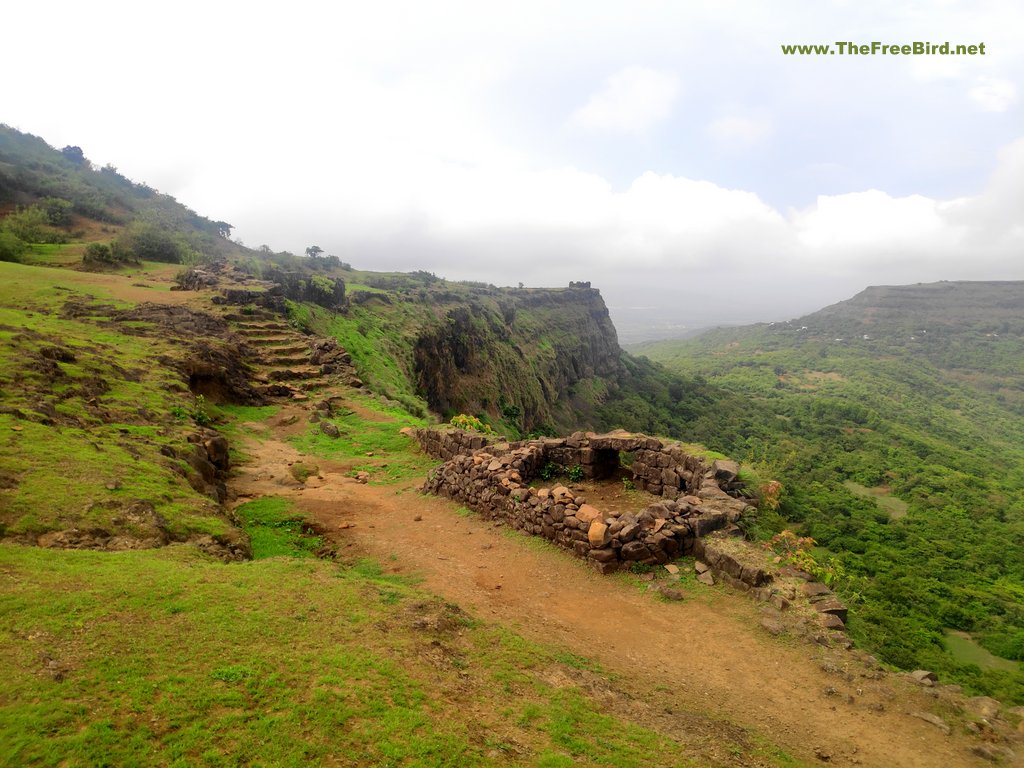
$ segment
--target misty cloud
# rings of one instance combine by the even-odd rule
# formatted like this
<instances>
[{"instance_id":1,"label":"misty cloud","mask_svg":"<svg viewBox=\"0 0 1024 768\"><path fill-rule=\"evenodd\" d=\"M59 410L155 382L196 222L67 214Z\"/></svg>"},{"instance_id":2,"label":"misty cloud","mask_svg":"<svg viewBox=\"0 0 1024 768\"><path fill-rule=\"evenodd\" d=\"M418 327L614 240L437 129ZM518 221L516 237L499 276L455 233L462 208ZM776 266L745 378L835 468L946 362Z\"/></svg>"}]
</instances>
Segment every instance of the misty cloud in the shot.
<instances>
[{"instance_id":1,"label":"misty cloud","mask_svg":"<svg viewBox=\"0 0 1024 768\"><path fill-rule=\"evenodd\" d=\"M588 102L573 113L569 120L569 125L590 131L639 135L643 135L651 128L669 117L678 92L678 84L676 75L642 67L629 67L607 78L602 89L593 95Z\"/></svg>"},{"instance_id":2,"label":"misty cloud","mask_svg":"<svg viewBox=\"0 0 1024 768\"><path fill-rule=\"evenodd\" d=\"M16 3L6 13L11 29L46 29L47 54L41 57L33 35L10 35L0 52L0 63L18 75L5 84L3 121L55 143L81 145L89 158L173 195L203 214L229 221L246 244L300 252L313 242L360 268L429 270L454 278L539 285L590 279L616 308L649 307L639 324L668 316L688 325L795 316L874 284L933 280L1020 278L1024 166L1020 90L1024 81L1024 51L1018 42L1024 7L1006 0L935 4L929 0L845 2L607 3L596 14L591 4L528 1L500 8L455 0L355 4L234 7L182 0L172 13L103 0L87 5L57 0L47 5ZM850 40L986 42L987 55L970 57L783 57L779 43L831 43L839 36Z\"/></svg>"}]
</instances>

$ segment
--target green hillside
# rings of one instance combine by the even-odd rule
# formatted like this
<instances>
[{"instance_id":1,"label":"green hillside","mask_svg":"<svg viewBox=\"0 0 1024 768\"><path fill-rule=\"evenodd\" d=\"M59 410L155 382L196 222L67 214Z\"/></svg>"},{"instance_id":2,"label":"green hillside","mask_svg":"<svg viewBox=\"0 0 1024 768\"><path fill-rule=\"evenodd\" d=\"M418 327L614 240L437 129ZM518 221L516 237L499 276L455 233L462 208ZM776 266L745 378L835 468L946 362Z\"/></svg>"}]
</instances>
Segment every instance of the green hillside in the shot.
<instances>
[{"instance_id":1,"label":"green hillside","mask_svg":"<svg viewBox=\"0 0 1024 768\"><path fill-rule=\"evenodd\" d=\"M723 583L699 581L692 557L604 577L568 555L421 489L435 462L408 437L410 430L466 414L510 438L618 427L679 439L744 458L742 493L757 494L773 475L786 481L782 504L741 521L753 538L796 525L822 543L817 555L850 608L849 626L862 647L903 668L926 666L975 693L1022 703L1022 564L1020 336L1011 310L990 328L983 312L914 359L878 323L849 344L832 341L851 320L833 316L815 337L798 326L719 332L691 343L671 368L622 350L600 292L587 284L527 289L448 281L423 270L405 275L361 271L311 246L303 256L233 243L229 225L200 216L166 195L90 164L82 154L0 126L0 617L0 763L18 765L800 766L833 759L885 766L894 749L917 757L926 712L951 728L938 754L966 757L993 733L1008 743L1019 718L1007 706L996 730L982 732L959 692L944 686L926 691L822 626L806 604L766 622L764 607ZM652 501L626 479L580 487L632 505ZM571 471L548 480L576 485Z\"/></svg>"},{"instance_id":2,"label":"green hillside","mask_svg":"<svg viewBox=\"0 0 1024 768\"><path fill-rule=\"evenodd\" d=\"M0 261L67 264L79 262L90 244L113 246L113 252L100 262L151 260L176 263L192 263L216 256L238 255L243 251L228 239L232 226L224 221L212 221L149 186L133 182L109 165L97 169L76 145L56 150L41 138L0 125Z\"/></svg>"},{"instance_id":3,"label":"green hillside","mask_svg":"<svg viewBox=\"0 0 1024 768\"><path fill-rule=\"evenodd\" d=\"M811 536L845 569L840 591L855 604L850 626L860 641L897 666L933 668L1020 701L1024 693L1024 678L1019 665L968 663L959 643L949 641L948 631L966 632L989 651L1005 660L1024 661L1024 313L1024 282L948 283L868 289L854 298L792 322L711 331L694 340L642 344L635 351L681 374L703 378L749 400L750 408L729 416L723 449L783 480L787 488L780 511L785 520L762 520L764 528L796 523L803 534Z\"/></svg>"}]
</instances>

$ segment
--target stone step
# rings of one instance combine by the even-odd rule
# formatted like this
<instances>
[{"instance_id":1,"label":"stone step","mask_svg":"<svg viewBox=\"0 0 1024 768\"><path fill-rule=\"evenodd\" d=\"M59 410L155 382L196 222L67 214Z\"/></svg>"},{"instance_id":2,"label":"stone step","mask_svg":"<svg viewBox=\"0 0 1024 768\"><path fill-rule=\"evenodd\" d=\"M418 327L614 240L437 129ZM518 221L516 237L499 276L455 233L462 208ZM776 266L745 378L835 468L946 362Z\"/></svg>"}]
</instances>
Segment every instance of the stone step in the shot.
<instances>
[{"instance_id":1,"label":"stone step","mask_svg":"<svg viewBox=\"0 0 1024 768\"><path fill-rule=\"evenodd\" d=\"M252 313L246 314L234 312L223 315L224 319L230 322L251 324L259 322L280 322L282 316L272 312L263 311L256 313Z\"/></svg>"},{"instance_id":2,"label":"stone step","mask_svg":"<svg viewBox=\"0 0 1024 768\"><path fill-rule=\"evenodd\" d=\"M286 355L277 354L276 349L272 352L265 350L262 356L265 365L279 367L288 367L288 368L305 366L310 364L310 357L309 353Z\"/></svg>"},{"instance_id":3,"label":"stone step","mask_svg":"<svg viewBox=\"0 0 1024 768\"><path fill-rule=\"evenodd\" d=\"M301 337L291 336L275 336L273 337L258 337L260 338L245 337L246 341L254 346L263 347L276 348L280 347L301 345L306 349L306 345L302 342Z\"/></svg>"},{"instance_id":4,"label":"stone step","mask_svg":"<svg viewBox=\"0 0 1024 768\"><path fill-rule=\"evenodd\" d=\"M299 344L282 344L280 345L260 345L259 348L264 358L270 362L283 357L298 356L302 356L304 362L308 362L311 352L307 345Z\"/></svg>"},{"instance_id":5,"label":"stone step","mask_svg":"<svg viewBox=\"0 0 1024 768\"><path fill-rule=\"evenodd\" d=\"M302 367L276 368L265 371L267 378L272 381L285 381L306 380L323 377L318 367L308 366Z\"/></svg>"},{"instance_id":6,"label":"stone step","mask_svg":"<svg viewBox=\"0 0 1024 768\"><path fill-rule=\"evenodd\" d=\"M294 330L286 324L274 321L265 321L263 322L236 322L235 325L238 330L243 332L256 331L268 331L283 332Z\"/></svg>"},{"instance_id":7,"label":"stone step","mask_svg":"<svg viewBox=\"0 0 1024 768\"><path fill-rule=\"evenodd\" d=\"M240 336L250 337L279 336L294 335L295 331L290 328L237 328L233 331Z\"/></svg>"}]
</instances>

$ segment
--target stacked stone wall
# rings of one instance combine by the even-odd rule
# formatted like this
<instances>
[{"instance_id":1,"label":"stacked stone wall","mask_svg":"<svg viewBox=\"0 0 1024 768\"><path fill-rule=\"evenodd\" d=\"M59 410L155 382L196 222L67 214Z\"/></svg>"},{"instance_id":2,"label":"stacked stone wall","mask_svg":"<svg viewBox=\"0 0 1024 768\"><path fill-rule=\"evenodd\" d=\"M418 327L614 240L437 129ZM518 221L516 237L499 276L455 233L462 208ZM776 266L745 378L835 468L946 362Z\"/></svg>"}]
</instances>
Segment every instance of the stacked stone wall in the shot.
<instances>
[{"instance_id":1,"label":"stacked stone wall","mask_svg":"<svg viewBox=\"0 0 1024 768\"><path fill-rule=\"evenodd\" d=\"M748 505L725 492L722 487L736 484L736 465L731 462L709 462L686 453L681 446L641 435L577 433L567 438L507 442L457 430L420 429L414 434L426 452L447 462L432 472L423 489L456 500L489 517L499 519L518 530L543 537L593 562L605 574L630 563L661 564L691 552L696 538L736 522ZM663 497L637 512L603 512L587 502L586 498L563 485L539 487L530 484L550 462L566 468L580 467L584 478L601 478L618 470L620 454L633 454L632 472L636 485Z\"/></svg>"}]
</instances>

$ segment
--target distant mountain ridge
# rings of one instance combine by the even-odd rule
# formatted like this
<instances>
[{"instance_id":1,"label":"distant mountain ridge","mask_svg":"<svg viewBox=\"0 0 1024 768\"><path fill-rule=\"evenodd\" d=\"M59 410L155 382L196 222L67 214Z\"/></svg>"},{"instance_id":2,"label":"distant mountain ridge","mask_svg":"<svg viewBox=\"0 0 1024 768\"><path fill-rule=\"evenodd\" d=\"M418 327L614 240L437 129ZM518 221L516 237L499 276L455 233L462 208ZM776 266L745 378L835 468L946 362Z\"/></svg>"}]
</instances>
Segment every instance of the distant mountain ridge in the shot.
<instances>
[{"instance_id":1,"label":"distant mountain ridge","mask_svg":"<svg viewBox=\"0 0 1024 768\"><path fill-rule=\"evenodd\" d=\"M932 328L967 329L983 332L1024 332L1024 281L942 281L934 283L869 287L848 300L842 301L793 321L811 329L836 327L840 324L856 324L866 331L871 328L911 332Z\"/></svg>"}]
</instances>

